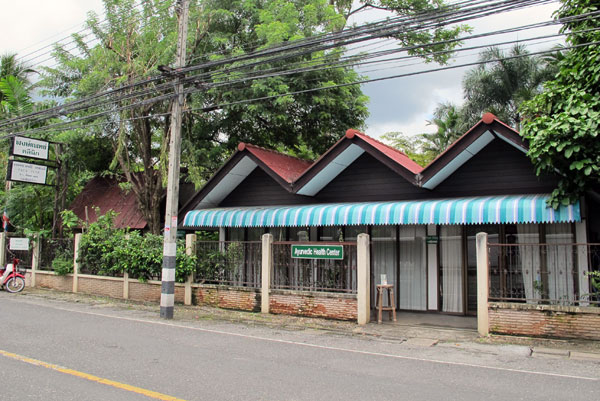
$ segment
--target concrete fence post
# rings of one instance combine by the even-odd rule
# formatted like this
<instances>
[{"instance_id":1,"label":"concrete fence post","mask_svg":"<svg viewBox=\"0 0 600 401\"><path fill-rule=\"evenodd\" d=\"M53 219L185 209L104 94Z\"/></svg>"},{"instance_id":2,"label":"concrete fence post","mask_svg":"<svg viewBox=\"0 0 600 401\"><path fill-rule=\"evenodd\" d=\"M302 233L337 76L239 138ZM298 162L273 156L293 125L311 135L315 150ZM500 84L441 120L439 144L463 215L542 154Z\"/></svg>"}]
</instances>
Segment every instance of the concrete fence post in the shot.
<instances>
[{"instance_id":1,"label":"concrete fence post","mask_svg":"<svg viewBox=\"0 0 600 401\"><path fill-rule=\"evenodd\" d=\"M273 269L273 235L267 233L262 236L262 252L261 275L262 273L261 282L261 313L269 313L270 309L270 292L271 276Z\"/></svg>"},{"instance_id":2,"label":"concrete fence post","mask_svg":"<svg viewBox=\"0 0 600 401\"><path fill-rule=\"evenodd\" d=\"M357 284L358 324L362 325L367 324L370 320L370 259L369 234L359 234L357 238Z\"/></svg>"},{"instance_id":3,"label":"concrete fence post","mask_svg":"<svg viewBox=\"0 0 600 401\"><path fill-rule=\"evenodd\" d=\"M184 301L184 305L192 305L192 284L195 280L195 274L193 273L187 277L185 284ZM188 256L192 256L196 254L196 250L197 234L186 234L186 253Z\"/></svg>"},{"instance_id":4,"label":"concrete fence post","mask_svg":"<svg viewBox=\"0 0 600 401\"><path fill-rule=\"evenodd\" d=\"M485 336L489 334L489 309L488 305L489 289L489 278L488 280L489 268L488 235L484 232L476 234L476 249L477 271L477 320L478 332L481 336Z\"/></svg>"},{"instance_id":5,"label":"concrete fence post","mask_svg":"<svg viewBox=\"0 0 600 401\"><path fill-rule=\"evenodd\" d=\"M41 255L41 239L39 234L35 234L33 239L32 256L31 272L30 281L30 286L35 288L36 284L36 271L40 269Z\"/></svg>"},{"instance_id":6,"label":"concrete fence post","mask_svg":"<svg viewBox=\"0 0 600 401\"><path fill-rule=\"evenodd\" d=\"M127 270L126 269L123 273L123 299L129 299L129 274ZM126 241L130 241L130 234L126 234L124 237Z\"/></svg>"},{"instance_id":7,"label":"concrete fence post","mask_svg":"<svg viewBox=\"0 0 600 401\"><path fill-rule=\"evenodd\" d=\"M82 235L81 233L76 233L74 240L74 248L73 271L73 290L72 288L73 293L78 293L78 276L80 268L79 258L80 246L81 239Z\"/></svg>"},{"instance_id":8,"label":"concrete fence post","mask_svg":"<svg viewBox=\"0 0 600 401\"><path fill-rule=\"evenodd\" d=\"M4 268L6 264L6 239L7 237L6 232L2 232L1 234L0 232L0 265L3 269Z\"/></svg>"}]
</instances>

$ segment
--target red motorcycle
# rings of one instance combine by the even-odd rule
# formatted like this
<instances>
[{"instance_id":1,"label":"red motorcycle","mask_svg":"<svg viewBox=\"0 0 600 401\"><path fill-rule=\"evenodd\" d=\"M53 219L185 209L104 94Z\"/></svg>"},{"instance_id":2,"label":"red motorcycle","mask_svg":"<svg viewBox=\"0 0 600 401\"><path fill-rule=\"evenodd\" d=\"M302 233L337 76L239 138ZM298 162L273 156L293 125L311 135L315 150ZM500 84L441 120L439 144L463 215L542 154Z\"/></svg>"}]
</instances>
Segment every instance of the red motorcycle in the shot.
<instances>
[{"instance_id":1,"label":"red motorcycle","mask_svg":"<svg viewBox=\"0 0 600 401\"><path fill-rule=\"evenodd\" d=\"M0 282L0 286L4 287L7 291L11 293L15 293L19 292L23 290L25 286L25 279L24 275L20 273L17 269L18 264L20 260L16 258L13 258L13 263L8 263L4 269L0 270L1 277Z\"/></svg>"}]
</instances>

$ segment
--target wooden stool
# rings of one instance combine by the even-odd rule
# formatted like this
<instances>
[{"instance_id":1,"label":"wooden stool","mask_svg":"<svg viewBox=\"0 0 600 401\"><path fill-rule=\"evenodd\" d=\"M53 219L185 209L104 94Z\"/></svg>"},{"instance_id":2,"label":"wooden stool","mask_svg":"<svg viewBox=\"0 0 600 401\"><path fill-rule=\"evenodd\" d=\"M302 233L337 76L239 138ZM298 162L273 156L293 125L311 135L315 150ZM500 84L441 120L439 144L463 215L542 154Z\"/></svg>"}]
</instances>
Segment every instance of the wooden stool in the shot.
<instances>
[{"instance_id":1,"label":"wooden stool","mask_svg":"<svg viewBox=\"0 0 600 401\"><path fill-rule=\"evenodd\" d=\"M393 284L381 284L377 286L376 307L378 311L378 324L382 323L382 311L389 311L390 315L390 320L396 322L395 301L393 289ZM386 307L383 306L383 290L387 290L388 300L388 306Z\"/></svg>"}]
</instances>

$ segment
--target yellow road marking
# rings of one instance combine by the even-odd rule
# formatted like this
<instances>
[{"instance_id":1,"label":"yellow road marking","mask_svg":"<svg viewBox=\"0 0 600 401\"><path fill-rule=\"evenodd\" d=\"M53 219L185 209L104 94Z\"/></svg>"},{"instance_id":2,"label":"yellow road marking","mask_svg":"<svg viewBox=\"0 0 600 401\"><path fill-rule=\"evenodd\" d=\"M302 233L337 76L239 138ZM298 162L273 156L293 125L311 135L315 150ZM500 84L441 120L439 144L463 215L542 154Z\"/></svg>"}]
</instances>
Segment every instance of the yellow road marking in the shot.
<instances>
[{"instance_id":1,"label":"yellow road marking","mask_svg":"<svg viewBox=\"0 0 600 401\"><path fill-rule=\"evenodd\" d=\"M0 351L0 355L20 361L50 369L67 374L120 389L136 393L155 399L169 401L186 401L178 398L153 391L115 381L99 377L75 370L63 367L31 358L1 350Z\"/></svg>"}]
</instances>

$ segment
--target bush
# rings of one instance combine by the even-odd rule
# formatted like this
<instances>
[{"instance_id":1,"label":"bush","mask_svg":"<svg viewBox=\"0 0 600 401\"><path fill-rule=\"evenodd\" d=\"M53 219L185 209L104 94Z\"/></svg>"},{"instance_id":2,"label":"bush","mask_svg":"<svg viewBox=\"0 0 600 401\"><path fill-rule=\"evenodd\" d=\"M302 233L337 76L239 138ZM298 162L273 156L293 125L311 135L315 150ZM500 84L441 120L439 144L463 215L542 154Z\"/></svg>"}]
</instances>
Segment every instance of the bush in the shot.
<instances>
[{"instance_id":1,"label":"bush","mask_svg":"<svg viewBox=\"0 0 600 401\"><path fill-rule=\"evenodd\" d=\"M122 275L125 271L132 277L142 281L146 281L161 276L163 257L163 236L148 234L143 235L137 231L130 231L123 229L115 229L113 224L115 213L111 211L103 216L99 217L97 222L90 224L88 230L82 237L80 247L80 262L85 270L91 274L115 276ZM177 241L176 282L185 282L186 278L195 271L196 263L196 257L185 255L185 241Z\"/></svg>"},{"instance_id":2,"label":"bush","mask_svg":"<svg viewBox=\"0 0 600 401\"><path fill-rule=\"evenodd\" d=\"M68 255L64 254L59 254L52 260L52 268L56 275L64 276L68 274L73 273L73 258Z\"/></svg>"}]
</instances>

